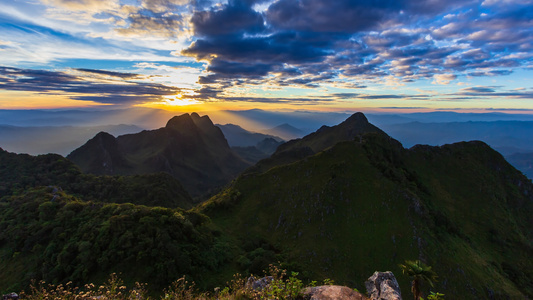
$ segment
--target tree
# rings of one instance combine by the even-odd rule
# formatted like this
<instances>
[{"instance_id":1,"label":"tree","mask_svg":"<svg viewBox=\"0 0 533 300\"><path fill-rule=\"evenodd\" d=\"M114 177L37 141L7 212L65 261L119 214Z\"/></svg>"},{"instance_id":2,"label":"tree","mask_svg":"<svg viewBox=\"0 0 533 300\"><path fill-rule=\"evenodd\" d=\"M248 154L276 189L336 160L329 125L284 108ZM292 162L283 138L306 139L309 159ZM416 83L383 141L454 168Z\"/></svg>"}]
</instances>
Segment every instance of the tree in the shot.
<instances>
[{"instance_id":1,"label":"tree","mask_svg":"<svg viewBox=\"0 0 533 300\"><path fill-rule=\"evenodd\" d=\"M402 270L402 273L409 276L413 278L411 290L414 296L414 300L418 300L422 297L422 293L420 289L421 281L426 281L432 288L435 281L437 281L438 276L432 269L432 267L427 265L418 260L413 261L407 260L404 263L399 265Z\"/></svg>"}]
</instances>

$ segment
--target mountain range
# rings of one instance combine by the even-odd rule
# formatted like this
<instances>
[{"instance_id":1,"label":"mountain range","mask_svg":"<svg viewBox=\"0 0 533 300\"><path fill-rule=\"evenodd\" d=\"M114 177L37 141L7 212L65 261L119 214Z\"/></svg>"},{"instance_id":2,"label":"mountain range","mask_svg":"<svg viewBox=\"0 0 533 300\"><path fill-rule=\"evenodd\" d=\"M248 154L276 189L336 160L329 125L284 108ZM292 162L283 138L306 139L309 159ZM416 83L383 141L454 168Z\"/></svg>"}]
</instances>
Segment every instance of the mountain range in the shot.
<instances>
[{"instance_id":1,"label":"mountain range","mask_svg":"<svg viewBox=\"0 0 533 300\"><path fill-rule=\"evenodd\" d=\"M288 264L312 278L325 277L358 288L374 270L399 270L396 264L406 258L420 259L430 264L442 279L434 287L451 299L481 299L498 298L524 299L533 295L532 273L533 237L533 184L485 143L477 141L459 143L437 147L420 145L407 149L378 128L370 124L362 114L355 114L341 124L331 127L324 127L302 139L285 143L268 159L261 161L236 180L230 187L199 206L199 211L206 214L226 233L249 247L247 251L268 253L269 248ZM258 258L244 252L243 265L255 271L254 261ZM398 276L403 290L409 290L409 279Z\"/></svg>"},{"instance_id":2,"label":"mountain range","mask_svg":"<svg viewBox=\"0 0 533 300\"><path fill-rule=\"evenodd\" d=\"M85 172L94 174L121 175L145 174L156 172L167 172L179 180L190 194L194 197L202 196L227 183L239 173L250 165L233 152L227 142L221 130L212 123L208 116L201 117L195 113L172 117L164 127L156 130L144 131L134 134L121 135L116 138L107 133L101 132L82 146L69 154L67 158L77 164Z\"/></svg>"},{"instance_id":3,"label":"mountain range","mask_svg":"<svg viewBox=\"0 0 533 300\"><path fill-rule=\"evenodd\" d=\"M56 283L102 281L105 272L121 272L127 281L144 280L159 287L185 275L206 290L230 279L232 274L260 274L271 263L279 262L283 268L300 273L304 281L328 278L361 290L365 280L376 270L394 272L405 295L410 290L410 279L401 275L398 264L407 259L420 259L433 267L440 277L433 290L444 293L448 299L527 299L533 296L533 183L485 143L478 141L462 142L440 146L417 145L407 149L381 129L371 124L362 113L353 114L338 125L324 126L307 136L283 144L270 156L251 167L232 151L222 133L208 118L193 113L172 118L164 128L116 137L102 132L67 157L86 172L119 176L83 174L74 164L59 155L33 156L1 152L2 176L0 207L0 265L10 276L0 275L0 286L24 287L31 278L48 280ZM228 183L209 199L193 206L191 199L177 189L180 184L194 196ZM152 201L154 195L182 195L189 200L160 207ZM168 173L144 174L161 170Z\"/></svg>"},{"instance_id":4,"label":"mountain range","mask_svg":"<svg viewBox=\"0 0 533 300\"><path fill-rule=\"evenodd\" d=\"M120 135L139 132L143 129L133 125L112 125L90 126L34 126L26 127L7 125L0 125L0 136L1 146L7 151L19 153L25 153L33 155L52 153L66 155L93 137L99 132L103 131L115 135Z\"/></svg>"},{"instance_id":5,"label":"mountain range","mask_svg":"<svg viewBox=\"0 0 533 300\"><path fill-rule=\"evenodd\" d=\"M0 110L0 146L9 151L21 153L37 154L56 153L66 155L101 130L116 136L141 131L133 128L159 128L165 124L162 120L169 120L174 115L171 111L141 108L128 110L64 110L60 111L46 110ZM533 177L528 165L532 165L533 160L526 160L522 154L519 160L510 157L515 154L531 153L531 138L533 134L531 123L533 116L526 114L492 113L459 113L443 111L422 113L371 113L365 114L371 123L379 127L408 148L416 144L427 144L437 146L467 140L482 140L501 153L519 169L531 178ZM286 130L274 134L287 140L301 137L316 130L323 124L331 126L339 123L351 115L344 112L321 112L305 111L281 112L254 109L242 111L216 111L202 112L218 123L231 121L251 131L273 134L268 128L283 128L282 124L291 129L288 136ZM252 148L246 149L235 149L251 163L265 157L265 153ZM231 147L256 147L255 143L250 145L231 145L240 142L232 138L228 132L224 132ZM103 124L135 124L131 130L120 130L125 125L102 125ZM99 130L96 126L108 126Z\"/></svg>"}]
</instances>

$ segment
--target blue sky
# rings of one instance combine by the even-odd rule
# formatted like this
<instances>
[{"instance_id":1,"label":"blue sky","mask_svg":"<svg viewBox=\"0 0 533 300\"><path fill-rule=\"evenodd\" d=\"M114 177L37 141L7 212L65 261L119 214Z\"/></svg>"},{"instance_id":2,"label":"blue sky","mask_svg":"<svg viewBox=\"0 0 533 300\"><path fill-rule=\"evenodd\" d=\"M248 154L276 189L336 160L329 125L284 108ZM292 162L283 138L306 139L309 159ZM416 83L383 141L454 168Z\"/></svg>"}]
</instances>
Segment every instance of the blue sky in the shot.
<instances>
[{"instance_id":1,"label":"blue sky","mask_svg":"<svg viewBox=\"0 0 533 300\"><path fill-rule=\"evenodd\" d=\"M442 1L430 0L335 0L237 0L225 1L195 0L11 0L0 2L0 108L122 107L145 106L179 110L234 109L260 108L273 109L408 111L430 111L435 110L533 112L533 0Z\"/></svg>"}]
</instances>

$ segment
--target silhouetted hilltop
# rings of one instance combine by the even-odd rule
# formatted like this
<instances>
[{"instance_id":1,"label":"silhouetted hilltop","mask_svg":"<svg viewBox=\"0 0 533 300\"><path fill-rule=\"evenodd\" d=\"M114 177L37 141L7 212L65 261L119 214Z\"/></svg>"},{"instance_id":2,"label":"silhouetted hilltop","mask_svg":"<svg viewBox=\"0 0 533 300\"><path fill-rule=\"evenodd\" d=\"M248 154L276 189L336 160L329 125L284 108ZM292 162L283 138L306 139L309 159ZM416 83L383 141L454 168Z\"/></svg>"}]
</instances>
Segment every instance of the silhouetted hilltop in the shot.
<instances>
[{"instance_id":1,"label":"silhouetted hilltop","mask_svg":"<svg viewBox=\"0 0 533 300\"><path fill-rule=\"evenodd\" d=\"M230 148L221 130L212 123L208 116L201 117L195 113L172 117L164 127L156 130L144 131L134 134L123 135L116 138L107 135L99 134L81 147L73 151L67 158L79 165L84 172L96 174L120 174L124 175L166 172L178 179L192 196L199 196L207 193L211 190L227 183L249 165L235 154Z\"/></svg>"},{"instance_id":2,"label":"silhouetted hilltop","mask_svg":"<svg viewBox=\"0 0 533 300\"><path fill-rule=\"evenodd\" d=\"M260 161L253 167L248 170L250 172L265 171L275 166L290 163L299 160L317 153L335 145L339 142L344 141L348 141L360 138L364 134L374 132L388 137L384 132L375 126L369 123L363 113L355 113L344 121L338 125L332 126L323 126L316 131L300 139L291 140L279 146L271 157Z\"/></svg>"}]
</instances>

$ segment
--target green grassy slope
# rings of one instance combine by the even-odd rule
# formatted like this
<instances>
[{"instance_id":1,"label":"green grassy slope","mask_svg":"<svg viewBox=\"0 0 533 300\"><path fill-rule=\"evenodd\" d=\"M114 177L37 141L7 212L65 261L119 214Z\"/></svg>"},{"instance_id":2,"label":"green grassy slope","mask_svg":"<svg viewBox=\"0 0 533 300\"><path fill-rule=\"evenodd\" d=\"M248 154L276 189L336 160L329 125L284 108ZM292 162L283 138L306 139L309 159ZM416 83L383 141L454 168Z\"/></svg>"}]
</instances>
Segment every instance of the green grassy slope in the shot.
<instances>
[{"instance_id":1,"label":"green grassy slope","mask_svg":"<svg viewBox=\"0 0 533 300\"><path fill-rule=\"evenodd\" d=\"M308 277L317 279L329 277L340 283L362 288L363 282L376 270L390 270L396 273L404 293L408 294L410 281L400 275L397 265L405 259L423 259L441 275L441 280L435 287L452 299L476 299L507 295L514 299L532 295L533 268L531 208L533 191L531 182L504 161L501 156L483 143L464 143L440 148L428 147L405 150L395 141L380 133L363 134L357 141L342 142L322 152L291 164L274 167L266 172L249 173L240 177L229 189L200 206L200 210L210 216L217 225L244 245L250 240L257 240L272 247L277 255L271 259L281 259L299 269ZM245 259L241 267L250 266Z\"/></svg>"}]
</instances>

